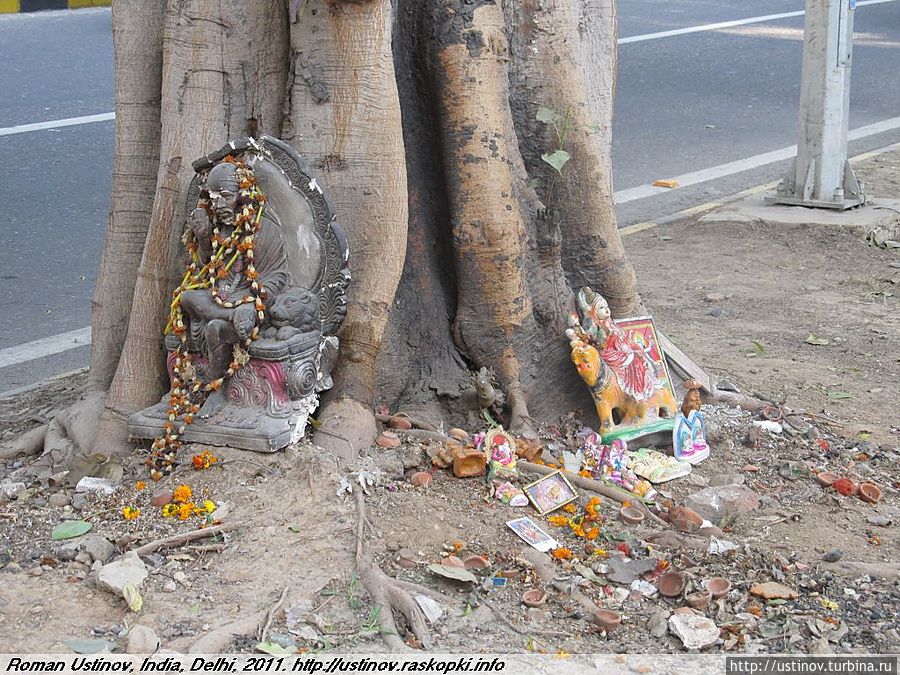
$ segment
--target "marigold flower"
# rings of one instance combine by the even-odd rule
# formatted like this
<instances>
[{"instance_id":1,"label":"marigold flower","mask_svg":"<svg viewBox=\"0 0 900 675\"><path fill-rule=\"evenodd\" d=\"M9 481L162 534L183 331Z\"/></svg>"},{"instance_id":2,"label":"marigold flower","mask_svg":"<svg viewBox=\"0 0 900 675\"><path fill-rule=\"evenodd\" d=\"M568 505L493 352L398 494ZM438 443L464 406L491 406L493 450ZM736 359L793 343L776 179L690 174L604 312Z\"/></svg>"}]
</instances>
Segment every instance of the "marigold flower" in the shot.
<instances>
[{"instance_id":1,"label":"marigold flower","mask_svg":"<svg viewBox=\"0 0 900 675\"><path fill-rule=\"evenodd\" d=\"M220 460L208 450L206 450L192 457L192 465L195 470L201 470L208 469L213 464Z\"/></svg>"},{"instance_id":2,"label":"marigold flower","mask_svg":"<svg viewBox=\"0 0 900 675\"><path fill-rule=\"evenodd\" d=\"M589 529L586 533L586 538L590 541L595 540L599 535L599 528L594 527Z\"/></svg>"},{"instance_id":3,"label":"marigold flower","mask_svg":"<svg viewBox=\"0 0 900 675\"><path fill-rule=\"evenodd\" d=\"M190 516L194 514L196 507L193 502L184 503L177 507L177 513L179 520L187 520Z\"/></svg>"},{"instance_id":4,"label":"marigold flower","mask_svg":"<svg viewBox=\"0 0 900 675\"><path fill-rule=\"evenodd\" d=\"M206 499L204 502L203 507L206 513L212 513L217 509L217 505L211 500Z\"/></svg>"},{"instance_id":5,"label":"marigold flower","mask_svg":"<svg viewBox=\"0 0 900 675\"><path fill-rule=\"evenodd\" d=\"M573 514L577 512L577 508L575 504L570 502L561 508L565 511Z\"/></svg>"},{"instance_id":6,"label":"marigold flower","mask_svg":"<svg viewBox=\"0 0 900 675\"><path fill-rule=\"evenodd\" d=\"M193 493L191 488L187 485L182 484L176 487L173 492L173 501L177 503L185 503L189 501Z\"/></svg>"},{"instance_id":7,"label":"marigold flower","mask_svg":"<svg viewBox=\"0 0 900 675\"><path fill-rule=\"evenodd\" d=\"M586 534L581 524L575 524L571 524L571 529L574 534L579 537L584 538Z\"/></svg>"},{"instance_id":8,"label":"marigold flower","mask_svg":"<svg viewBox=\"0 0 900 675\"><path fill-rule=\"evenodd\" d=\"M552 525L558 527L566 526L570 520L566 517L561 515L554 515L548 517L548 522Z\"/></svg>"},{"instance_id":9,"label":"marigold flower","mask_svg":"<svg viewBox=\"0 0 900 675\"><path fill-rule=\"evenodd\" d=\"M142 480L138 480L135 485L136 490L140 491L146 488L146 482Z\"/></svg>"},{"instance_id":10,"label":"marigold flower","mask_svg":"<svg viewBox=\"0 0 900 675\"><path fill-rule=\"evenodd\" d=\"M140 514L140 510L131 506L127 506L122 509L122 513L123 517L127 520L133 520L137 518Z\"/></svg>"},{"instance_id":11,"label":"marigold flower","mask_svg":"<svg viewBox=\"0 0 900 675\"><path fill-rule=\"evenodd\" d=\"M177 504L173 503L169 503L162 507L162 516L166 518L171 517L177 514L179 508Z\"/></svg>"},{"instance_id":12,"label":"marigold flower","mask_svg":"<svg viewBox=\"0 0 900 675\"><path fill-rule=\"evenodd\" d=\"M578 472L578 475L584 478L591 478L592 476L590 471L586 470L582 470Z\"/></svg>"},{"instance_id":13,"label":"marigold flower","mask_svg":"<svg viewBox=\"0 0 900 675\"><path fill-rule=\"evenodd\" d=\"M571 559L573 554L571 550L565 547L558 547L551 552L551 555L555 558L559 560L566 560Z\"/></svg>"}]
</instances>

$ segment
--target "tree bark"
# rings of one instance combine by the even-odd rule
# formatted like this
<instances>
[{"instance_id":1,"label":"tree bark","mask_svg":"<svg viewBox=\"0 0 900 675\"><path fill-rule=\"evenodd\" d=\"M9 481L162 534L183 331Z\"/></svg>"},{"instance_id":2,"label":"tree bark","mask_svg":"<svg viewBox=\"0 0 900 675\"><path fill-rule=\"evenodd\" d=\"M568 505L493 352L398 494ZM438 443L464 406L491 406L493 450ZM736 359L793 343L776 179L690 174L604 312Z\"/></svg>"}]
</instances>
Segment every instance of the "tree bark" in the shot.
<instances>
[{"instance_id":1,"label":"tree bark","mask_svg":"<svg viewBox=\"0 0 900 675\"><path fill-rule=\"evenodd\" d=\"M334 386L327 396L320 418L326 433L317 434L316 443L346 456L371 443L376 433L372 410L375 388L375 360L380 350L389 311L399 282L406 253L407 203L407 178L399 103L392 53L393 14L390 0L351 2L312 0L303 4L291 27L293 75L285 137L314 168L331 195L338 218L349 238L352 276L347 315L339 333L342 356L333 375ZM335 433L351 441L349 447Z\"/></svg>"},{"instance_id":2,"label":"tree bark","mask_svg":"<svg viewBox=\"0 0 900 675\"><path fill-rule=\"evenodd\" d=\"M141 263L136 275L134 297L125 343L110 387L96 442L109 451L123 452L126 448L125 416L159 400L166 387L163 336L182 227L185 218L183 200L193 173L190 162L231 139L249 132L280 134L286 73L287 31L286 8L280 1L270 0L248 3L232 0L210 3L199 0L169 0L162 35L163 58L160 112L160 156L154 201ZM123 56L117 58L117 70L130 69Z\"/></svg>"}]
</instances>

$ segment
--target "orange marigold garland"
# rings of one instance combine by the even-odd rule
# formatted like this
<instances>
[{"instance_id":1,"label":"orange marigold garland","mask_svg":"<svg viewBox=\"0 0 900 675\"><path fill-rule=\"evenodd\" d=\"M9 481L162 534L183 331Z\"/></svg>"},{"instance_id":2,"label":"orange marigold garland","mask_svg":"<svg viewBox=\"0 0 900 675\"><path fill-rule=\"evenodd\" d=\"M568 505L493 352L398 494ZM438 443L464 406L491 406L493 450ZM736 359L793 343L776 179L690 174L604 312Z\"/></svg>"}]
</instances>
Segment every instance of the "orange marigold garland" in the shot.
<instances>
[{"instance_id":1,"label":"orange marigold garland","mask_svg":"<svg viewBox=\"0 0 900 675\"><path fill-rule=\"evenodd\" d=\"M259 230L266 197L258 188L251 168L240 160L229 155L223 159L235 165L238 184L240 210L235 216L235 226L231 233L224 237L216 224L212 232L211 242L212 252L208 261L201 261L199 243L191 229L186 230L183 240L190 257L190 262L181 283L173 292L169 319L165 332L175 334L181 340L174 359L172 384L163 435L153 441L147 461L152 479L157 480L174 469L178 449L182 446L181 437L210 392L220 389L226 377L230 377L249 360L246 350L235 345L233 358L224 376L204 383L199 376L191 353L187 350L188 329L185 323L181 305L181 296L186 290L209 289L212 298L218 305L229 309L251 302L257 312L258 322L264 321L266 292L254 264L254 239ZM227 278L229 271L239 259L243 261L243 274L251 283L251 291L237 302L225 301L219 297L217 285L220 280ZM258 324L244 343L246 348L259 336ZM212 207L207 200L201 198L199 205L213 217Z\"/></svg>"}]
</instances>

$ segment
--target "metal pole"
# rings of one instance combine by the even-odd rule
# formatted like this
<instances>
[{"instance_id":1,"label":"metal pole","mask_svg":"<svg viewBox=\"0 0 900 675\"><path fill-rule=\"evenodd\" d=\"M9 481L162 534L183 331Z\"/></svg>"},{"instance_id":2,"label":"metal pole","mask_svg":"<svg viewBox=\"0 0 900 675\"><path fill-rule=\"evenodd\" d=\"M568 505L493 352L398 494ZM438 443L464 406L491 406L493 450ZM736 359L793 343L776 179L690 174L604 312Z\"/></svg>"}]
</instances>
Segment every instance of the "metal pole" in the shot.
<instances>
[{"instance_id":1,"label":"metal pole","mask_svg":"<svg viewBox=\"0 0 900 675\"><path fill-rule=\"evenodd\" d=\"M847 146L853 23L856 0L806 0L800 107L798 153L790 172L781 183L772 202L823 208L845 209L865 204L866 198L863 187L857 180L847 159Z\"/></svg>"}]
</instances>

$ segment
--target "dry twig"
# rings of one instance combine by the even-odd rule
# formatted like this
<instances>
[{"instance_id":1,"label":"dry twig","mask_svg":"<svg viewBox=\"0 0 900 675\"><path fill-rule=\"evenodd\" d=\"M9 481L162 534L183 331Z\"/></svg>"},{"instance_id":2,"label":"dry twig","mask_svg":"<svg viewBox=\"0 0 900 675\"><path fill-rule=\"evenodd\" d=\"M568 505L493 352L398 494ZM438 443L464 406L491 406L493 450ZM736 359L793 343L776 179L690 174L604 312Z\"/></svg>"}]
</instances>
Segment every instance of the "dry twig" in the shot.
<instances>
[{"instance_id":1,"label":"dry twig","mask_svg":"<svg viewBox=\"0 0 900 675\"><path fill-rule=\"evenodd\" d=\"M134 550L138 556L144 556L162 548L170 548L176 546L195 540L210 537L226 531L236 529L246 523L224 523L224 524L177 534L163 539L153 541L141 546Z\"/></svg>"}]
</instances>

